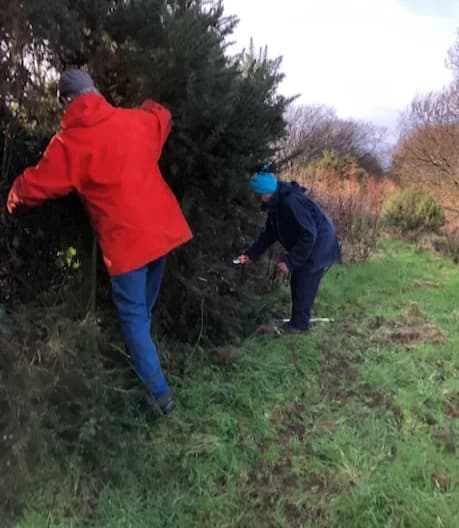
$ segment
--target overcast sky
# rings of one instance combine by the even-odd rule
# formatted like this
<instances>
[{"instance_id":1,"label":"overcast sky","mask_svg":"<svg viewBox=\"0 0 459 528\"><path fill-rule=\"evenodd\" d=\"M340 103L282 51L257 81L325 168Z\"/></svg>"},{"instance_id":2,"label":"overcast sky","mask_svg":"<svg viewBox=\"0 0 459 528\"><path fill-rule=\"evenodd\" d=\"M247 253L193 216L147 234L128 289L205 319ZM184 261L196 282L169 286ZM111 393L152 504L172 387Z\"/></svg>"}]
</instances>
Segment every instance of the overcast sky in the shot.
<instances>
[{"instance_id":1,"label":"overcast sky","mask_svg":"<svg viewBox=\"0 0 459 528\"><path fill-rule=\"evenodd\" d=\"M323 103L334 107L340 117L371 120L380 125L394 127L400 111L406 107L416 94L441 87L450 81L451 75L444 65L448 48L454 43L459 22L459 0L224 0L225 14L235 14L241 20L234 34L235 52L247 46L252 36L256 47L268 45L269 57L283 56L283 72L287 75L280 91L288 95L301 94L301 103Z\"/></svg>"}]
</instances>

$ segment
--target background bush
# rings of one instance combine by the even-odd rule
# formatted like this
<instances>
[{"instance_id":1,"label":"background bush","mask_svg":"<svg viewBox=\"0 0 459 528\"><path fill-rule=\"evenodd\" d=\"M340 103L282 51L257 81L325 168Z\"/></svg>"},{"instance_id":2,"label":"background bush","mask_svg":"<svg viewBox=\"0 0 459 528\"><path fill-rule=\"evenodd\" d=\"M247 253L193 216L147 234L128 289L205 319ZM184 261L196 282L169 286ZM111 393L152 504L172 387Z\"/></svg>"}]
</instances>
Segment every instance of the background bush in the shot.
<instances>
[{"instance_id":1,"label":"background bush","mask_svg":"<svg viewBox=\"0 0 459 528\"><path fill-rule=\"evenodd\" d=\"M384 216L385 224L390 228L402 233L418 230L432 231L436 232L445 224L445 215L441 205L426 193L411 186L410 188L394 191L388 198L385 204Z\"/></svg>"}]
</instances>

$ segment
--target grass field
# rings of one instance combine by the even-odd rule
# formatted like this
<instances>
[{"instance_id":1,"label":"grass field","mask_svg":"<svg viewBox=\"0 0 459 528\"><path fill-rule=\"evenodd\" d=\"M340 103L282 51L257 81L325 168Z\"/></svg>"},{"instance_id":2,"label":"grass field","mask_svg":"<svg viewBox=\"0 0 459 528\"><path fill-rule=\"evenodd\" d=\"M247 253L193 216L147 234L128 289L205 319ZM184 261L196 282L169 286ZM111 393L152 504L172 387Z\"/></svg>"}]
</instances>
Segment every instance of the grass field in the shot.
<instances>
[{"instance_id":1,"label":"grass field","mask_svg":"<svg viewBox=\"0 0 459 528\"><path fill-rule=\"evenodd\" d=\"M459 267L432 254L417 254L412 247L397 241L382 241L376 257L362 266L339 266L329 272L320 291L315 315L335 318L332 324L317 324L308 335L277 338L259 335L243 343L242 348L216 352L193 351L185 373L169 375L178 400L178 411L169 417L148 423L142 416L126 427L117 446L98 446L97 457L91 464L83 463L87 452L69 457L65 481L47 482L30 497L29 507L16 527L179 528L279 527L350 528L409 528L459 528L459 464L457 436L459 432ZM281 312L288 313L288 292L284 292L273 301Z\"/></svg>"}]
</instances>

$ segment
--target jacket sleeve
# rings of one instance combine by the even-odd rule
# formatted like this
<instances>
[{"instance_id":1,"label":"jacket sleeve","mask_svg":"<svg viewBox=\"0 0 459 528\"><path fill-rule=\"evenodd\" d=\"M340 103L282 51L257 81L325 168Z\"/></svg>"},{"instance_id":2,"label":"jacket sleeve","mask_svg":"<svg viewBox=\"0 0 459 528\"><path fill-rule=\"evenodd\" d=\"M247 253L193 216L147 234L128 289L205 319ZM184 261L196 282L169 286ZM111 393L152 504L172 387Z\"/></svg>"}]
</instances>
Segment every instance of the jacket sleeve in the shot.
<instances>
[{"instance_id":1,"label":"jacket sleeve","mask_svg":"<svg viewBox=\"0 0 459 528\"><path fill-rule=\"evenodd\" d=\"M146 99L141 106L141 109L150 113L154 115L156 119L157 124L155 141L158 140L160 147L159 151L161 152L170 132L172 123L170 111L158 103L157 103L150 99Z\"/></svg>"},{"instance_id":2,"label":"jacket sleeve","mask_svg":"<svg viewBox=\"0 0 459 528\"><path fill-rule=\"evenodd\" d=\"M27 168L14 182L9 194L8 201L8 210L12 213L38 206L48 199L57 198L64 196L70 193L73 189L64 146L59 133L52 138L41 159L36 166Z\"/></svg>"},{"instance_id":3,"label":"jacket sleeve","mask_svg":"<svg viewBox=\"0 0 459 528\"><path fill-rule=\"evenodd\" d=\"M313 250L317 237L317 227L311 211L307 204L300 199L295 198L291 200L290 211L292 216L292 220L297 223L299 231L299 235L296 242L290 250L284 260L291 272L305 265Z\"/></svg>"},{"instance_id":4,"label":"jacket sleeve","mask_svg":"<svg viewBox=\"0 0 459 528\"><path fill-rule=\"evenodd\" d=\"M263 254L277 239L268 218L265 229L258 238L252 245L245 253L252 261L256 261L260 259Z\"/></svg>"}]
</instances>

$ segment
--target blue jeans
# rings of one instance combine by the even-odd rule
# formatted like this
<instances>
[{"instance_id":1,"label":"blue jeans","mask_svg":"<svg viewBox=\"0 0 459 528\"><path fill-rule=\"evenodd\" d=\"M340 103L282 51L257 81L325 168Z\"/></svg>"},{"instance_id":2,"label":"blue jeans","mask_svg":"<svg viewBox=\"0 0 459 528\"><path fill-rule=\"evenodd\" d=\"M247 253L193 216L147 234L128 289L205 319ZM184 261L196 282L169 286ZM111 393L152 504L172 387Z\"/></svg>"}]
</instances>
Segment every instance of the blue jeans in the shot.
<instances>
[{"instance_id":1,"label":"blue jeans","mask_svg":"<svg viewBox=\"0 0 459 528\"><path fill-rule=\"evenodd\" d=\"M150 395L157 399L163 399L170 394L169 386L162 371L156 346L151 335L152 312L157 300L167 259L163 257L139 269L111 277L112 296L118 312L125 343L129 353L134 370L145 385Z\"/></svg>"},{"instance_id":2,"label":"blue jeans","mask_svg":"<svg viewBox=\"0 0 459 528\"><path fill-rule=\"evenodd\" d=\"M304 268L300 268L292 273L291 278L292 314L290 324L294 327L301 330L307 330L309 327L309 321L315 298L319 288L320 282L326 270L322 269L314 272L311 272Z\"/></svg>"}]
</instances>

